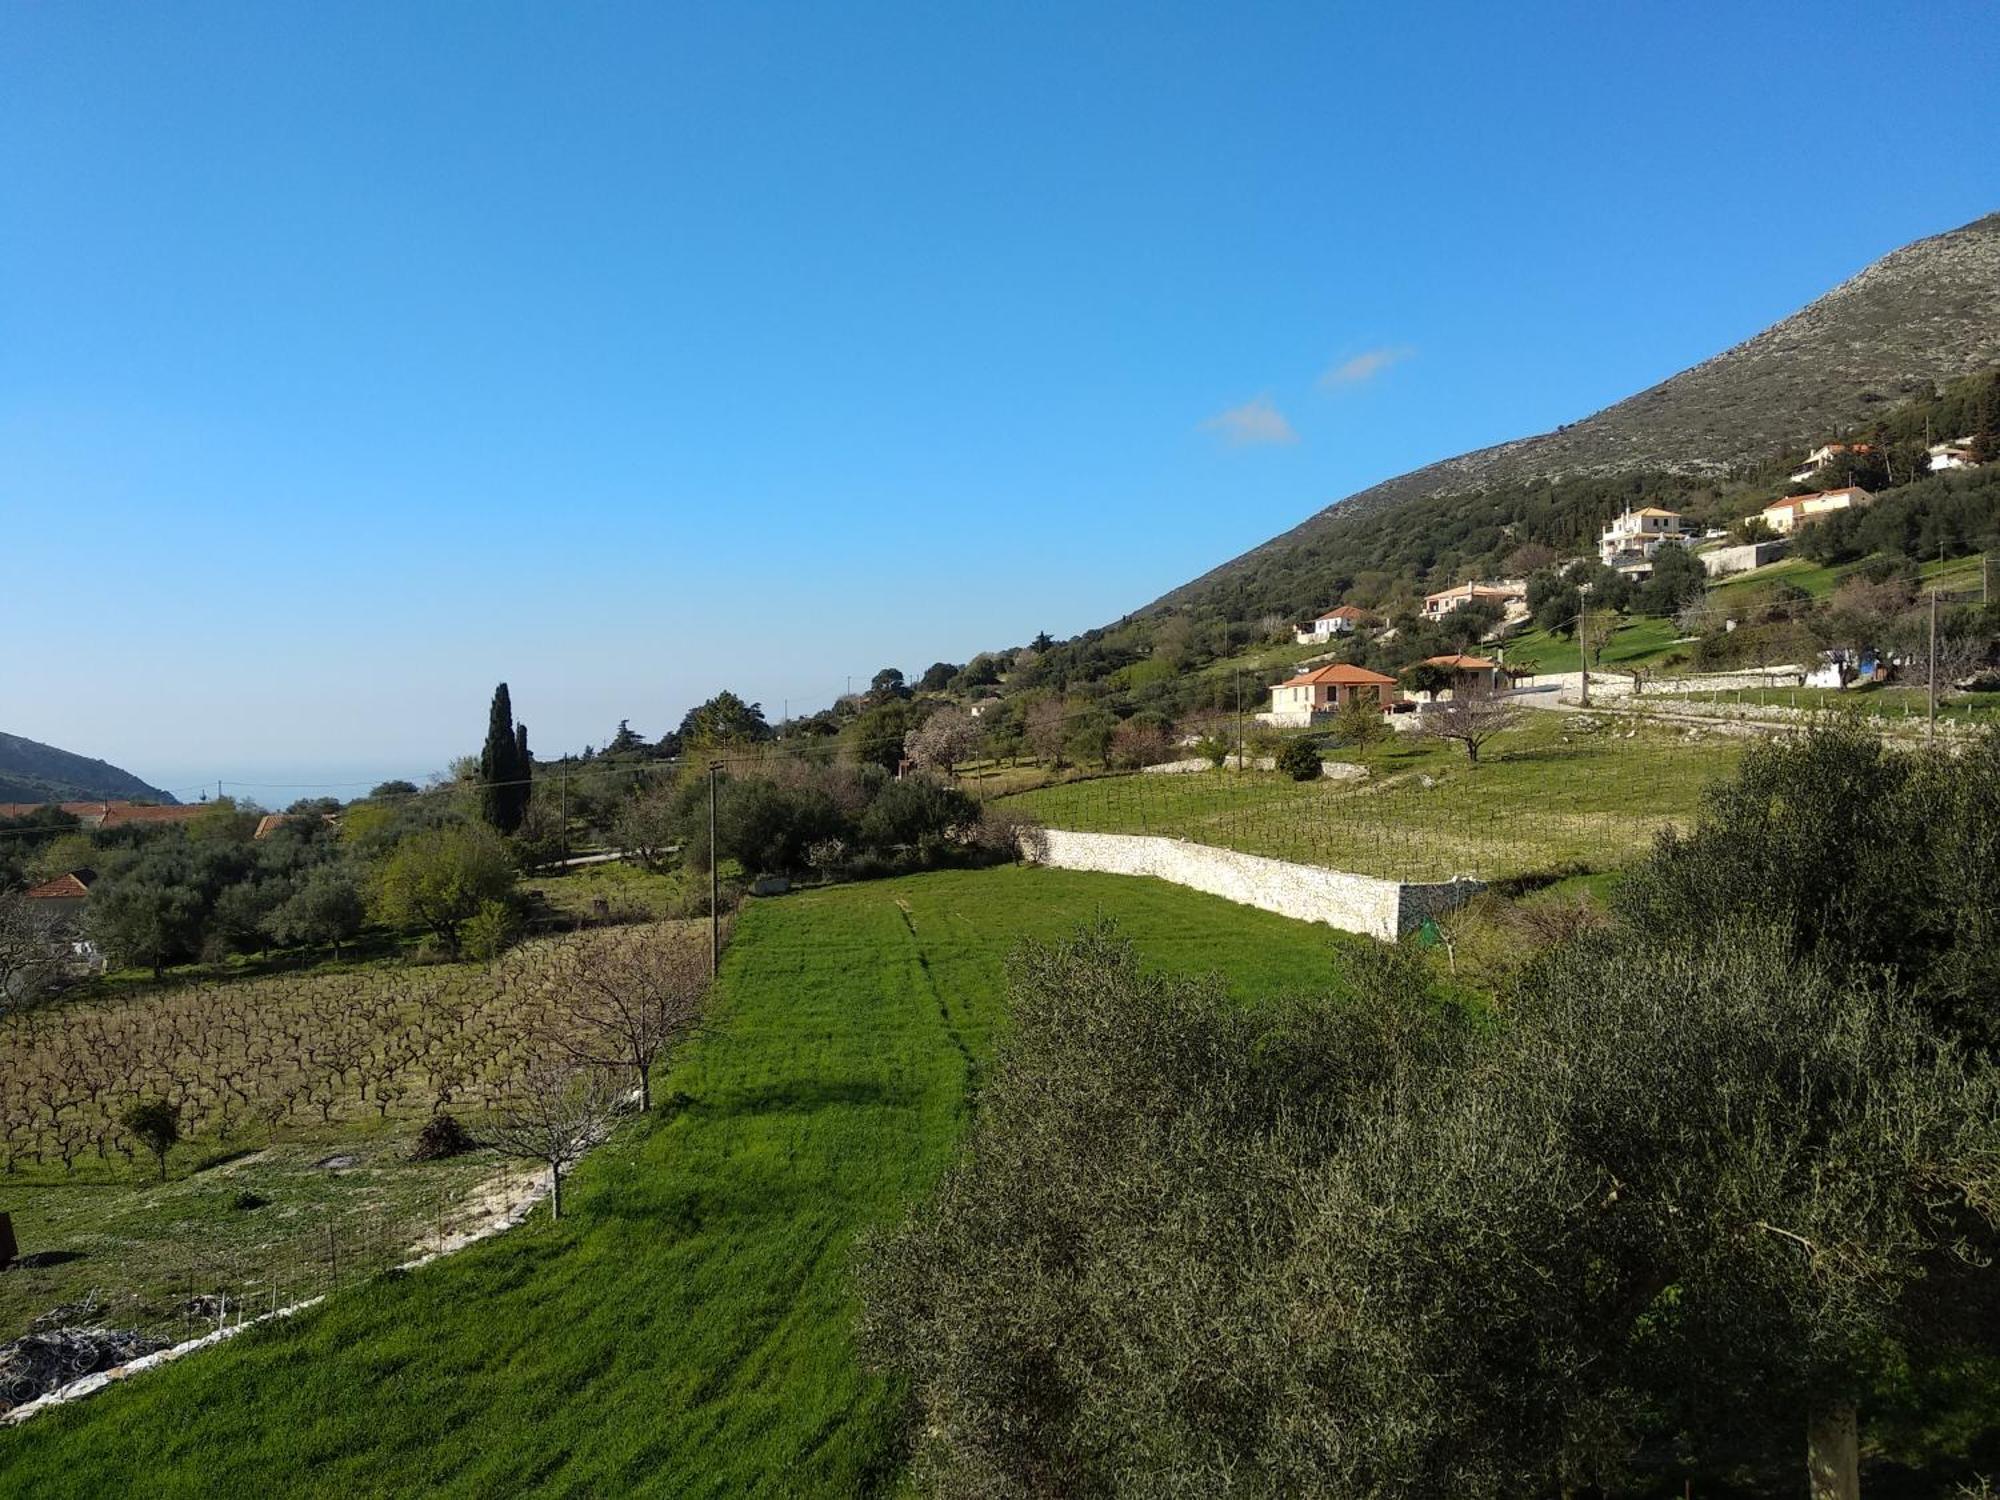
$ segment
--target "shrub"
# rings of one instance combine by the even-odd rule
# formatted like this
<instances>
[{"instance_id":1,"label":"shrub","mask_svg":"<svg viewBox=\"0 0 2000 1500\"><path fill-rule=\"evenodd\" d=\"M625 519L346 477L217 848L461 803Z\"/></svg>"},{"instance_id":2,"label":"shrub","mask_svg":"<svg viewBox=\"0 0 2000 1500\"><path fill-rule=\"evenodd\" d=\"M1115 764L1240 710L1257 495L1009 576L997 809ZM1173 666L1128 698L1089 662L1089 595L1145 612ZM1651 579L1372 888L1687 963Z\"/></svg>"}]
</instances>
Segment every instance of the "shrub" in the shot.
<instances>
[{"instance_id":1,"label":"shrub","mask_svg":"<svg viewBox=\"0 0 2000 1500\"><path fill-rule=\"evenodd\" d=\"M475 1150L476 1143L458 1120L450 1113L439 1113L428 1120L420 1131L409 1159L418 1162L454 1157Z\"/></svg>"},{"instance_id":2,"label":"shrub","mask_svg":"<svg viewBox=\"0 0 2000 1500\"><path fill-rule=\"evenodd\" d=\"M1276 759L1276 768L1296 781L1308 781L1317 779L1324 773L1321 754L1317 747L1305 739L1296 739L1287 743Z\"/></svg>"},{"instance_id":3,"label":"shrub","mask_svg":"<svg viewBox=\"0 0 2000 1500\"><path fill-rule=\"evenodd\" d=\"M460 938L462 951L470 958L484 961L496 958L510 947L519 938L521 927L519 915L510 903L490 899L471 917L462 924Z\"/></svg>"},{"instance_id":4,"label":"shrub","mask_svg":"<svg viewBox=\"0 0 2000 1500\"><path fill-rule=\"evenodd\" d=\"M885 785L862 817L859 830L862 843L877 853L902 848L916 850L927 862L956 831L972 829L980 821L980 806L966 793L919 776Z\"/></svg>"}]
</instances>

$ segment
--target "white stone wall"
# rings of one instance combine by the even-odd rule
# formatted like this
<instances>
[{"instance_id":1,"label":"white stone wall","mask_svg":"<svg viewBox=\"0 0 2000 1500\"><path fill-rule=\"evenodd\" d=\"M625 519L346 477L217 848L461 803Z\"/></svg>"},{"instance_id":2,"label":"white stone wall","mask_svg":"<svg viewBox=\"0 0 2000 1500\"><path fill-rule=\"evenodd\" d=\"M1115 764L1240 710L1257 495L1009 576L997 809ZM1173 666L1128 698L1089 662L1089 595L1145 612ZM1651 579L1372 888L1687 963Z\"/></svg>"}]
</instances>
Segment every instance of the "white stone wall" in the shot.
<instances>
[{"instance_id":1,"label":"white stone wall","mask_svg":"<svg viewBox=\"0 0 2000 1500\"><path fill-rule=\"evenodd\" d=\"M1392 941L1430 916L1462 904L1484 885L1473 880L1417 885L1293 863L1165 837L1040 829L1023 836L1023 856L1052 867L1116 874L1150 876L1263 910Z\"/></svg>"}]
</instances>

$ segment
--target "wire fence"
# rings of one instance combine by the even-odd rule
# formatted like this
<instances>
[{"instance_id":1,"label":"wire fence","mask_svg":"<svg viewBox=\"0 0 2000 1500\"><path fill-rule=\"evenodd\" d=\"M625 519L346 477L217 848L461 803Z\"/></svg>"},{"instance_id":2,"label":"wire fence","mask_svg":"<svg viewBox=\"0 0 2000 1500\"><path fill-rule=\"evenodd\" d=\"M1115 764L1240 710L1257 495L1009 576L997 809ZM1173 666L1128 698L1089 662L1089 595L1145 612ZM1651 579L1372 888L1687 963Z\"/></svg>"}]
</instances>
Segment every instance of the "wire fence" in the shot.
<instances>
[{"instance_id":1,"label":"wire fence","mask_svg":"<svg viewBox=\"0 0 2000 1500\"><path fill-rule=\"evenodd\" d=\"M26 1329L9 1330L0 1351L0 1413L132 1360L193 1342L236 1334L255 1324L378 1279L441 1249L452 1248L514 1216L533 1194L525 1185L508 1195L496 1195L489 1185L433 1181L414 1193L406 1188L395 1206L302 1211L271 1236L236 1242L225 1236L191 1235L189 1254L177 1264L153 1247L136 1270L130 1260L107 1268L107 1277L76 1298L43 1309ZM20 1267L31 1272L39 1258L30 1254Z\"/></svg>"}]
</instances>

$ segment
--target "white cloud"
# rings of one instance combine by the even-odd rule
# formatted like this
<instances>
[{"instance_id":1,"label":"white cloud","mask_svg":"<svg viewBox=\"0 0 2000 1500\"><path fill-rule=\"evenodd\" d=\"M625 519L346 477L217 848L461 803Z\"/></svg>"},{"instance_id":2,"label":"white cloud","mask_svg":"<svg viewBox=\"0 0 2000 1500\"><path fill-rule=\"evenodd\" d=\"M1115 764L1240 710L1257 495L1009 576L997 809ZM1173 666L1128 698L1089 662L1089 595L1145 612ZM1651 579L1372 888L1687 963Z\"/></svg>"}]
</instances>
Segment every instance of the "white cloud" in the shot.
<instances>
[{"instance_id":1,"label":"white cloud","mask_svg":"<svg viewBox=\"0 0 2000 1500\"><path fill-rule=\"evenodd\" d=\"M1322 388L1336 388L1366 383L1386 369L1411 357L1415 351L1407 346L1387 346L1365 351L1351 357L1327 370L1321 377L1319 383Z\"/></svg>"},{"instance_id":2,"label":"white cloud","mask_svg":"<svg viewBox=\"0 0 2000 1500\"><path fill-rule=\"evenodd\" d=\"M1253 399L1223 411L1201 424L1201 430L1215 432L1228 446L1235 447L1292 444L1299 441L1298 435L1282 412L1278 410L1268 395L1260 395Z\"/></svg>"}]
</instances>

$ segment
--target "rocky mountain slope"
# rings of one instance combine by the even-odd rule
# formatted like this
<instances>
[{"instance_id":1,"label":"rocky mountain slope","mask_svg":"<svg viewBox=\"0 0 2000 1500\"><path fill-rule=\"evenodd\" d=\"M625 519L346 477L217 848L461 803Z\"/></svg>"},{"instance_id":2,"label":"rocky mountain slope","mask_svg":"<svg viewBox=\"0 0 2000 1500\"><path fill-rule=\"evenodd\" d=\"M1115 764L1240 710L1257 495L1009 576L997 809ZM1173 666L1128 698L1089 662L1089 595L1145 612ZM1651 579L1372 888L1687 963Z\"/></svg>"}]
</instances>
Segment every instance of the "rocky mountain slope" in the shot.
<instances>
[{"instance_id":1,"label":"rocky mountain slope","mask_svg":"<svg viewBox=\"0 0 2000 1500\"><path fill-rule=\"evenodd\" d=\"M1163 597L1154 607L1186 603L1269 554L1327 538L1332 527L1403 503L1513 481L1643 472L1713 474L1827 437L1920 388L2000 361L2000 213L1896 250L1796 313L1737 346L1628 399L1562 429L1450 458L1384 482L1333 504L1289 531Z\"/></svg>"},{"instance_id":2,"label":"rocky mountain slope","mask_svg":"<svg viewBox=\"0 0 2000 1500\"><path fill-rule=\"evenodd\" d=\"M106 761L82 756L15 735L0 733L0 803L55 802L109 798L140 800L172 805L177 799Z\"/></svg>"}]
</instances>

